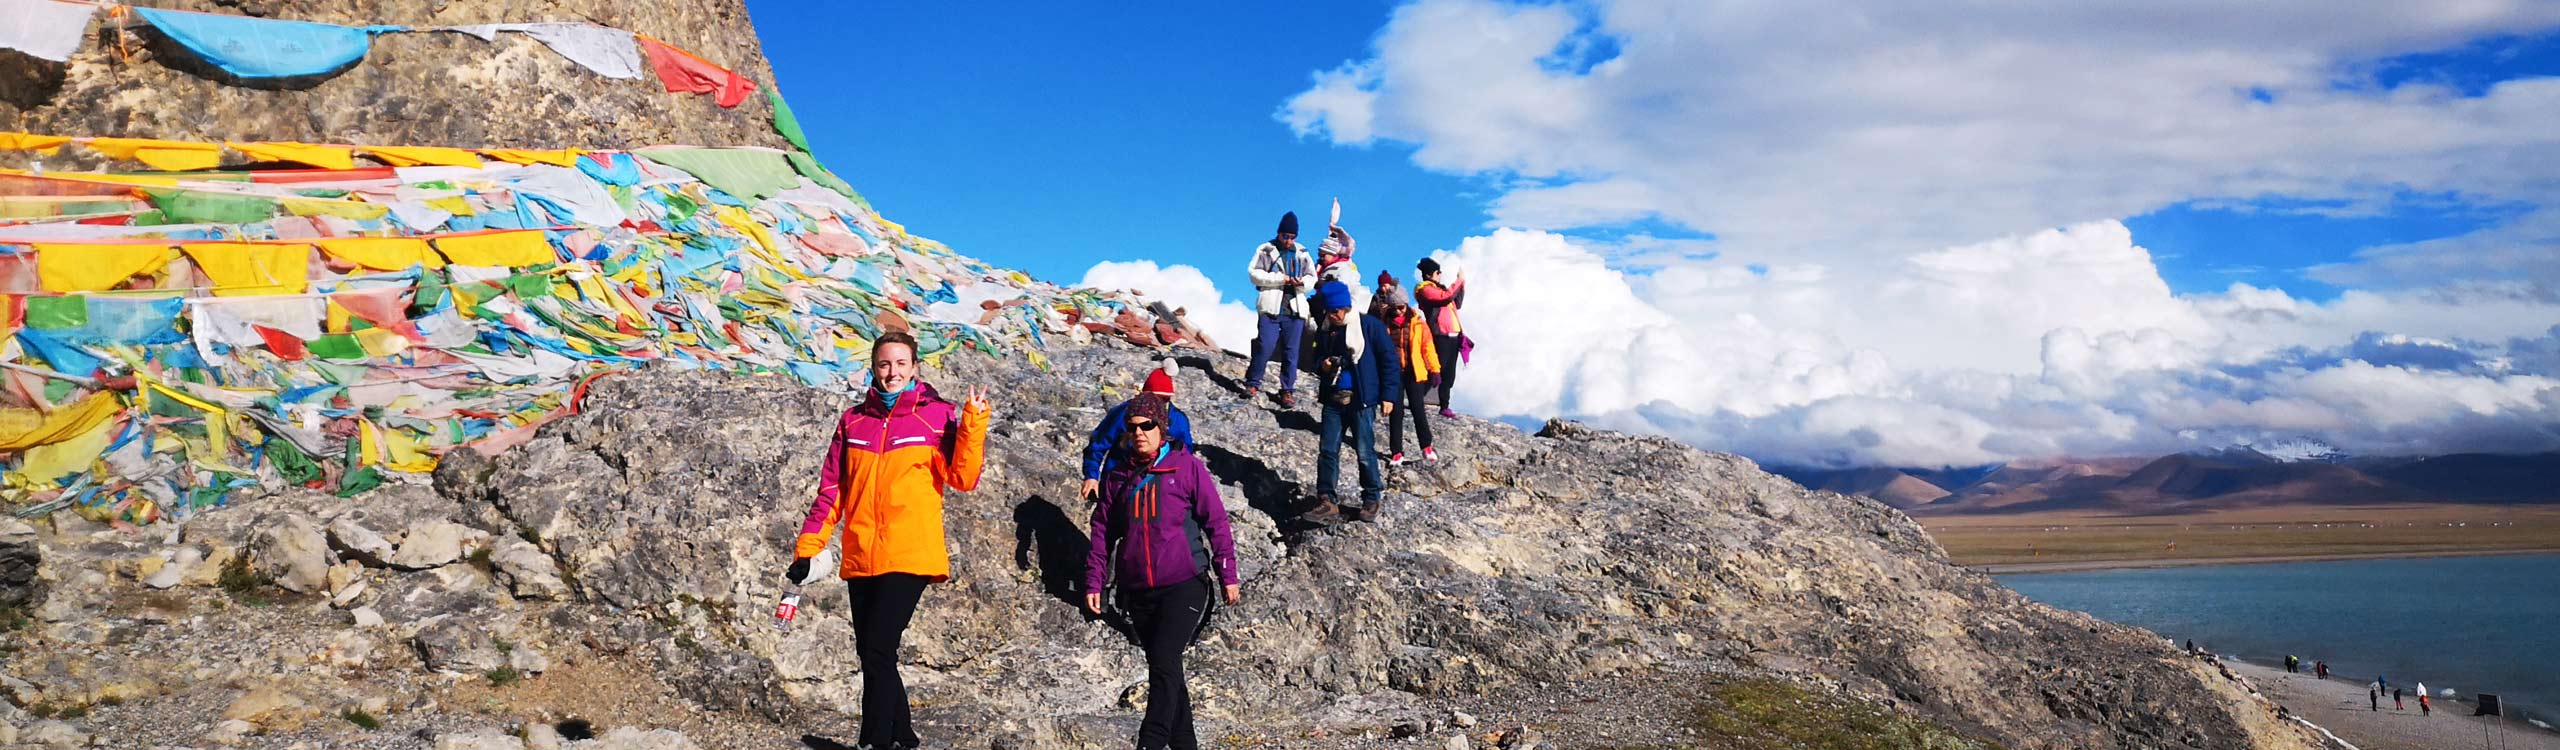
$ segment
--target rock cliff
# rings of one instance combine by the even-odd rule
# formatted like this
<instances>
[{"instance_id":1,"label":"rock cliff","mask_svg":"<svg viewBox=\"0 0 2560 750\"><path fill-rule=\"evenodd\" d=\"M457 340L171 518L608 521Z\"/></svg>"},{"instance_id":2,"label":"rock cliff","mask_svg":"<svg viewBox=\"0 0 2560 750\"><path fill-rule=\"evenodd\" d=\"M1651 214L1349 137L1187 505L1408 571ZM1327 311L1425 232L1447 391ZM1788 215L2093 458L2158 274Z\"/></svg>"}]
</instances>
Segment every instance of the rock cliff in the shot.
<instances>
[{"instance_id":1,"label":"rock cliff","mask_svg":"<svg viewBox=\"0 0 2560 750\"><path fill-rule=\"evenodd\" d=\"M614 81L584 69L523 34L501 34L494 42L450 32L379 34L365 60L332 77L259 88L225 84L187 70L185 56L145 25L126 31L102 12L79 52L66 64L0 49L0 130L79 136L517 148L619 148L666 144L782 147L763 97L751 97L735 109L720 109L710 97L667 93L653 76ZM743 2L616 2L612 0L173 0L154 7L354 25L432 26L547 21L588 21L662 39L760 82L773 81ZM88 166L83 150L72 149L46 161L61 167ZM12 167L23 156L7 152Z\"/></svg>"}]
</instances>

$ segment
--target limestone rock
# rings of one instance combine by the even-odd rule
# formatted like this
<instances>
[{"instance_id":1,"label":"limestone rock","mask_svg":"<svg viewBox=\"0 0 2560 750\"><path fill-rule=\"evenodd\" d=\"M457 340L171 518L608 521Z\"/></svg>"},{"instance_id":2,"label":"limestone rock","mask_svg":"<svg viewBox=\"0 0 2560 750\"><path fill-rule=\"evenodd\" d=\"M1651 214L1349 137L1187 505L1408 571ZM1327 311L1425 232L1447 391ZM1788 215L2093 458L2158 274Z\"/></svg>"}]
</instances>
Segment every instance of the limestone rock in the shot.
<instances>
[{"instance_id":1,"label":"limestone rock","mask_svg":"<svg viewBox=\"0 0 2560 750\"><path fill-rule=\"evenodd\" d=\"M526 750L562 750L564 740L558 730L550 724L538 721L527 721L523 733Z\"/></svg>"},{"instance_id":2,"label":"limestone rock","mask_svg":"<svg viewBox=\"0 0 2560 750\"><path fill-rule=\"evenodd\" d=\"M499 650L487 632L459 618L451 618L436 623L420 630L410 641L428 669L465 674L478 674L507 664L508 655Z\"/></svg>"},{"instance_id":3,"label":"limestone rock","mask_svg":"<svg viewBox=\"0 0 2560 750\"><path fill-rule=\"evenodd\" d=\"M204 560L203 552L191 546L185 546L175 550L170 560L157 571L147 576L142 582L145 586L155 589L167 589L180 585Z\"/></svg>"},{"instance_id":4,"label":"limestone rock","mask_svg":"<svg viewBox=\"0 0 2560 750\"><path fill-rule=\"evenodd\" d=\"M302 707L304 703L301 699L272 685L263 685L251 689L234 700L221 714L224 719L239 720L258 724L281 711Z\"/></svg>"},{"instance_id":5,"label":"limestone rock","mask_svg":"<svg viewBox=\"0 0 2560 750\"><path fill-rule=\"evenodd\" d=\"M357 561L364 565L379 567L386 566L396 548L389 540L351 515L343 515L329 522L327 532L331 546L338 551L342 559Z\"/></svg>"},{"instance_id":6,"label":"limestone rock","mask_svg":"<svg viewBox=\"0 0 2560 750\"><path fill-rule=\"evenodd\" d=\"M371 607L358 607L349 612L353 624L359 628L378 628L384 626L386 621L380 613Z\"/></svg>"},{"instance_id":7,"label":"limestone rock","mask_svg":"<svg viewBox=\"0 0 2560 750\"><path fill-rule=\"evenodd\" d=\"M44 589L38 573L42 557L37 530L33 526L12 517L0 516L0 610L32 610L42 599Z\"/></svg>"},{"instance_id":8,"label":"limestone rock","mask_svg":"<svg viewBox=\"0 0 2560 750\"><path fill-rule=\"evenodd\" d=\"M252 570L273 577L278 586L297 593L318 593L324 591L329 566L327 542L319 528L309 517L298 513L276 513L257 522L250 547Z\"/></svg>"},{"instance_id":9,"label":"limestone rock","mask_svg":"<svg viewBox=\"0 0 2560 750\"><path fill-rule=\"evenodd\" d=\"M697 750L698 746L682 733L666 729L644 730L631 727L617 727L594 739L569 742L563 746L572 750Z\"/></svg>"},{"instance_id":10,"label":"limestone rock","mask_svg":"<svg viewBox=\"0 0 2560 750\"><path fill-rule=\"evenodd\" d=\"M43 720L34 723L20 733L19 742L29 745L60 748L79 747L88 744L90 737L88 733L69 723L57 720Z\"/></svg>"},{"instance_id":11,"label":"limestone rock","mask_svg":"<svg viewBox=\"0 0 2560 750\"><path fill-rule=\"evenodd\" d=\"M491 560L498 578L517 598L551 600L565 598L569 592L567 584L561 579L556 562L535 545L513 537L501 537L494 544Z\"/></svg>"},{"instance_id":12,"label":"limestone rock","mask_svg":"<svg viewBox=\"0 0 2560 750\"><path fill-rule=\"evenodd\" d=\"M517 737L493 732L472 732L470 733L450 733L438 736L433 746L434 750L525 750L525 743Z\"/></svg>"},{"instance_id":13,"label":"limestone rock","mask_svg":"<svg viewBox=\"0 0 2560 750\"><path fill-rule=\"evenodd\" d=\"M203 736L204 741L217 745L235 745L245 740L257 727L249 721L234 719L227 719L219 722Z\"/></svg>"},{"instance_id":14,"label":"limestone rock","mask_svg":"<svg viewBox=\"0 0 2560 750\"><path fill-rule=\"evenodd\" d=\"M387 561L391 567L403 570L424 570L450 564L462 558L467 550L475 548L488 536L485 532L448 521L421 521L408 528L396 551Z\"/></svg>"}]
</instances>

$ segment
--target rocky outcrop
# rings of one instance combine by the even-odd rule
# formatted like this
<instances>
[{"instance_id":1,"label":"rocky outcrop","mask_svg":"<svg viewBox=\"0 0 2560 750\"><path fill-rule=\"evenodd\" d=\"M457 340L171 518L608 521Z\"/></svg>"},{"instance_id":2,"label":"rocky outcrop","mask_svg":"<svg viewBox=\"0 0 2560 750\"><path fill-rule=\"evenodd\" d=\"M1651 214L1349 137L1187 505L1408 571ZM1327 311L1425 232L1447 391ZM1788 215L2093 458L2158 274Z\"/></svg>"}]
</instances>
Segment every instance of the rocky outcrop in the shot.
<instances>
[{"instance_id":1,"label":"rocky outcrop","mask_svg":"<svg viewBox=\"0 0 2560 750\"><path fill-rule=\"evenodd\" d=\"M84 136L513 148L618 148L662 144L782 147L763 97L751 97L736 109L720 109L709 96L667 93L653 76L616 81L589 72L522 34L502 34L493 43L455 32L377 34L368 57L344 72L318 80L252 87L220 82L189 67L186 56L146 26L119 32L102 12L90 38L66 65L0 49L0 130ZM743 2L635 3L606 0L434 0L171 0L155 7L354 25L432 26L543 21L584 21L614 26L670 42L761 83L773 80ZM89 166L95 159L74 148L46 160L50 165ZM18 166L25 154L0 153L9 166Z\"/></svg>"},{"instance_id":2,"label":"rocky outcrop","mask_svg":"<svg viewBox=\"0 0 2560 750\"><path fill-rule=\"evenodd\" d=\"M2240 689L2201 670L2156 636L2036 604L1948 560L1908 517L1870 500L1807 491L1736 457L1558 422L1536 436L1467 419L1440 430L1443 462L1394 469L1385 519L1375 524L1302 529L1286 510L1311 483L1315 420L1309 413L1242 405L1224 390L1225 376L1192 368L1178 381L1204 455L1228 495L1243 559L1246 602L1220 610L1191 658L1203 719L1246 732L1310 723L1385 729L1426 701L1457 700L1505 688L1673 668L1775 675L1893 706L2009 747L2298 747L2308 742ZM597 407L498 459L456 457L436 476L440 493L529 538L559 561L576 600L654 616L616 627L707 706L768 711L757 698L784 691L806 706L854 706L858 688L841 601L817 588L797 628L782 634L768 618L828 426L843 401L778 380L654 372L605 378L590 395ZM922 719L966 747L1079 746L1128 714L1145 670L1116 622L1088 617L1074 604L1086 533L1071 454L1103 407L1133 391L1146 359L1100 346L1055 354L1053 373L981 357L951 357L937 383L989 385L1002 395L982 486L947 503L955 578L928 594L904 650Z\"/></svg>"}]
</instances>

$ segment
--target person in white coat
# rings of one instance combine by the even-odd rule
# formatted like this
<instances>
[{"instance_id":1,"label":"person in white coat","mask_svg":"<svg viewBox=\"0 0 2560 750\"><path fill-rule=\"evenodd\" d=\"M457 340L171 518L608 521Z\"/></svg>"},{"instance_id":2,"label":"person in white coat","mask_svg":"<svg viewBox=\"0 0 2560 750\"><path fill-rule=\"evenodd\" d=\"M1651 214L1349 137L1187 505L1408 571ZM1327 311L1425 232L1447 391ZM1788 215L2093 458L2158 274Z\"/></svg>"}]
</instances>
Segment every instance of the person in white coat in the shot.
<instances>
[{"instance_id":1,"label":"person in white coat","mask_svg":"<svg viewBox=\"0 0 2560 750\"><path fill-rule=\"evenodd\" d=\"M1265 372L1276 354L1282 370L1276 401L1284 408L1293 407L1299 368L1299 354L1308 320L1303 293L1314 285L1317 267L1307 250L1296 242L1297 218L1293 212L1284 213L1274 238L1258 246L1247 269L1257 290L1257 331L1251 362L1246 374L1242 397L1249 400L1260 393Z\"/></svg>"}]
</instances>

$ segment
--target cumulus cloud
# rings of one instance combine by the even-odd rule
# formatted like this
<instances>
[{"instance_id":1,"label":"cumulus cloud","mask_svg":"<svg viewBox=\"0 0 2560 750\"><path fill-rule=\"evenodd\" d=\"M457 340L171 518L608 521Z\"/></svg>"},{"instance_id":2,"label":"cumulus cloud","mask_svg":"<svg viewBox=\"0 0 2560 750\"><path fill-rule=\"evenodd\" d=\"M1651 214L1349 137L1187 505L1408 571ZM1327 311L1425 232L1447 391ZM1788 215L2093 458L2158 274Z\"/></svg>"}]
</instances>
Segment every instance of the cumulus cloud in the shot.
<instances>
[{"instance_id":1,"label":"cumulus cloud","mask_svg":"<svg viewBox=\"0 0 2560 750\"><path fill-rule=\"evenodd\" d=\"M1154 261L1136 261L1106 261L1091 267L1076 286L1109 290L1137 290L1149 298L1163 301L1184 311L1191 323L1209 334L1220 346L1242 352L1254 336L1254 311L1247 305L1222 299L1214 284L1197 268L1186 265L1159 266Z\"/></svg>"},{"instance_id":2,"label":"cumulus cloud","mask_svg":"<svg viewBox=\"0 0 2560 750\"><path fill-rule=\"evenodd\" d=\"M2048 7L1981 4L1951 7L1873 0L1785 3L1655 0L1519 5L1493 0L1418 0L1400 7L1373 41L1372 56L1321 74L1277 114L1300 133L1354 145L1386 140L1416 145L1415 162L1428 169L1518 177L1491 205L1498 226L1564 228L1655 216L1717 234L1729 255L1764 263L1804 254L1893 256L2080 222L2130 216L2186 201L2284 196L2342 212L2372 211L2408 191L2490 201L2548 199L2560 141L2548 118L2560 104L2560 78L2508 80L2476 93L2418 80L2385 87L2360 61L2445 48L2488 35L2530 35L2560 26L2560 5L2522 0L2453 3L2327 2L2207 3L2105 0ZM1594 63L1592 49L1616 52Z\"/></svg>"},{"instance_id":3,"label":"cumulus cloud","mask_svg":"<svg viewBox=\"0 0 2560 750\"><path fill-rule=\"evenodd\" d=\"M1419 167L1489 178L1492 234L1465 239L1443 262L1472 270L1469 328L1482 347L1458 402L1479 412L1533 418L1568 414L1795 464L1959 464L2022 457L2142 453L2310 436L2363 452L2553 449L2560 407L2554 323L2560 323L2560 164L2560 78L2517 78L2478 88L2384 72L2375 60L2560 29L2560 5L2522 0L2427 4L2296 0L2245 4L2111 0L2053 6L1924 6L1880 0L1751 3L1720 0L1414 0L1397 8L1364 57L1322 72L1275 114L1299 135L1349 146L1408 144ZM2479 208L2504 218L2472 235L2372 250L2307 273L2346 290L2326 300L2241 283L2207 294L2177 294L2120 219L2179 204L2232 205L2343 216L2383 214L2416 200ZM1694 229L1712 240L1629 236L1599 244L1553 233L1633 222Z\"/></svg>"},{"instance_id":4,"label":"cumulus cloud","mask_svg":"<svg viewBox=\"0 0 2560 750\"><path fill-rule=\"evenodd\" d=\"M2100 222L1911 256L1873 269L1719 274L1686 266L1632 277L1572 237L1541 231L1500 230L1436 256L1469 279L1463 320L1479 347L1456 393L1460 407L1476 413L1534 419L1572 415L1616 427L1671 434L1697 444L1797 465L1962 465L2017 458L2141 454L2310 437L2365 453L2560 449L2560 356L2560 304L2520 308L2512 318L2423 314L2446 301L2375 293L2318 304L2244 286L2215 295L2174 295L2121 224ZM2401 310L2400 334L2371 331L2378 310Z\"/></svg>"}]
</instances>

